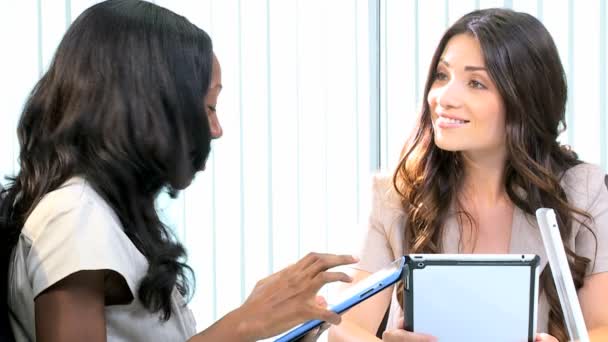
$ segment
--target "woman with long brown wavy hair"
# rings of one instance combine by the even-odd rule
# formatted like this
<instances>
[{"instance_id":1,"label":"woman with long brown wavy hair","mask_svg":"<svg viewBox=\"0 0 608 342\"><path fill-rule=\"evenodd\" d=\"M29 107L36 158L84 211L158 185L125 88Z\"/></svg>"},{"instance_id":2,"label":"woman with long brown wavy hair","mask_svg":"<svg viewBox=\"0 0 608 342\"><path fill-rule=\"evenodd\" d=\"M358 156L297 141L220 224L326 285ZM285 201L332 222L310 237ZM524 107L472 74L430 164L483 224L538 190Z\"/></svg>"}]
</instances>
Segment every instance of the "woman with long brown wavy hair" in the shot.
<instances>
[{"instance_id":1,"label":"woman with long brown wavy hair","mask_svg":"<svg viewBox=\"0 0 608 342\"><path fill-rule=\"evenodd\" d=\"M534 16L503 9L487 9L466 14L445 32L434 54L424 92L424 101L417 127L404 148L401 160L392 177L375 177L369 228L354 279L358 281L405 253L533 253L541 256L540 296L537 341L564 341L568 339L562 312L534 214L537 207L555 208L587 327L593 340L608 341L608 192L604 184L604 170L580 161L575 153L556 140L565 127L565 112L567 89L564 71L555 44L545 27ZM434 341L431 330L428 335L411 333L399 328L403 312L397 299L400 291L388 290L347 313L341 326L331 328L331 341L373 341L384 312L391 306L387 329L382 336L385 341Z\"/></svg>"}]
</instances>

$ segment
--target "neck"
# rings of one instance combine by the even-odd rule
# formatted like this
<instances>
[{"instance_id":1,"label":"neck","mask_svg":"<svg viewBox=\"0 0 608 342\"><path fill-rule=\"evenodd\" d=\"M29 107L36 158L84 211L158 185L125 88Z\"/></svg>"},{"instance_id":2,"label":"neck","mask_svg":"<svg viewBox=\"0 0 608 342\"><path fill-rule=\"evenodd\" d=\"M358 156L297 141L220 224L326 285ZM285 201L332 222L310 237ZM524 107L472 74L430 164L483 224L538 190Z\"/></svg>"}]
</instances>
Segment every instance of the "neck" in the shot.
<instances>
[{"instance_id":1,"label":"neck","mask_svg":"<svg viewBox=\"0 0 608 342\"><path fill-rule=\"evenodd\" d=\"M485 154L467 152L462 154L465 171L464 187L463 192L468 202L472 200L478 204L484 206L493 206L510 202L506 193L504 186L504 170L506 162L506 154L494 153Z\"/></svg>"}]
</instances>

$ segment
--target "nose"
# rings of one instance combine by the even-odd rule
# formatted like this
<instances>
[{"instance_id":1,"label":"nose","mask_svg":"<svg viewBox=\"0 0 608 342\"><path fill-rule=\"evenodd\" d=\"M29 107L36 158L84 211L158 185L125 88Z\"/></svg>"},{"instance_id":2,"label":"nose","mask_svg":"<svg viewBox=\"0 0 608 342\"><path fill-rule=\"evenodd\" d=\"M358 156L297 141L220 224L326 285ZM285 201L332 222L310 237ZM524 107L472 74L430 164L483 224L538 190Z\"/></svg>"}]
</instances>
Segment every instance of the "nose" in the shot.
<instances>
[{"instance_id":1,"label":"nose","mask_svg":"<svg viewBox=\"0 0 608 342\"><path fill-rule=\"evenodd\" d=\"M434 89L434 96L435 94L437 104L441 107L447 109L452 108L456 108L460 107L462 99L462 90L458 83L452 81L444 84L440 87Z\"/></svg>"},{"instance_id":2,"label":"nose","mask_svg":"<svg viewBox=\"0 0 608 342\"><path fill-rule=\"evenodd\" d=\"M210 128L210 131L212 139L219 139L223 134L223 130L215 112L211 111L210 111L208 116Z\"/></svg>"}]
</instances>

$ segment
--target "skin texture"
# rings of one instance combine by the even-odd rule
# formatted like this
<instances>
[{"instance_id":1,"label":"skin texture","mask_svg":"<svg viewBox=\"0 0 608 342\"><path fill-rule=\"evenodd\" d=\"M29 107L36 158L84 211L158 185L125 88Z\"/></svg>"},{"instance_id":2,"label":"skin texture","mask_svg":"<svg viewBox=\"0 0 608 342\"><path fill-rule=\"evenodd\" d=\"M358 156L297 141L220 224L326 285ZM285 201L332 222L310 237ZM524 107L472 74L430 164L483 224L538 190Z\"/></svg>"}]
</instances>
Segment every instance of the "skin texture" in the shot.
<instances>
[{"instance_id":1,"label":"skin texture","mask_svg":"<svg viewBox=\"0 0 608 342\"><path fill-rule=\"evenodd\" d=\"M484 58L479 43L472 35L462 34L453 37L448 43L438 66L433 84L427 98L431 111L433 121L435 145L446 151L463 151L468 154L475 155L479 154L505 156L505 110L500 94L485 68ZM453 127L442 127L441 123L450 118L466 120L466 124L453 124Z\"/></svg>"},{"instance_id":2,"label":"skin texture","mask_svg":"<svg viewBox=\"0 0 608 342\"><path fill-rule=\"evenodd\" d=\"M104 312L105 305L104 294L104 270L97 271L83 271L75 273L63 279L43 292L35 299L36 335L37 341L45 342L52 341L64 341L68 342L77 341L106 341L105 317Z\"/></svg>"}]
</instances>

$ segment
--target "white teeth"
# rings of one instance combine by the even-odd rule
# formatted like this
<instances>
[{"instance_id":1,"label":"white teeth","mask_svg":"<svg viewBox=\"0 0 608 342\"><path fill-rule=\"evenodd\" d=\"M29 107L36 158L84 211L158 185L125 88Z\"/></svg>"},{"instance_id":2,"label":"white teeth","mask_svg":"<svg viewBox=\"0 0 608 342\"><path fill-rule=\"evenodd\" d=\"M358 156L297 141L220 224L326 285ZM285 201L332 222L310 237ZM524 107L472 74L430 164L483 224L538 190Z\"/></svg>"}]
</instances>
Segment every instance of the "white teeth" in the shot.
<instances>
[{"instance_id":1,"label":"white teeth","mask_svg":"<svg viewBox=\"0 0 608 342\"><path fill-rule=\"evenodd\" d=\"M454 119L450 118L444 118L444 120L445 120L449 123L461 124L465 124L467 122L463 120Z\"/></svg>"}]
</instances>

